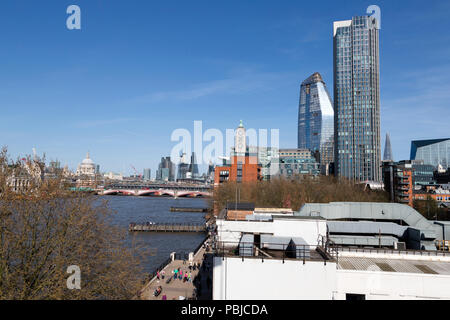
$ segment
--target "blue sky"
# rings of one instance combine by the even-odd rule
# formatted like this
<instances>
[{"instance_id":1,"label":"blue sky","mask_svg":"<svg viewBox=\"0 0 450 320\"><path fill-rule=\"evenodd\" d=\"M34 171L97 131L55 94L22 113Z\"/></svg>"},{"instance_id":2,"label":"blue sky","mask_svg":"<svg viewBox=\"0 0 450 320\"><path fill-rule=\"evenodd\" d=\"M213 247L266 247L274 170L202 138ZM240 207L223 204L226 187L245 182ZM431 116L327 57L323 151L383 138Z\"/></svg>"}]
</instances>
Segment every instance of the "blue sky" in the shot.
<instances>
[{"instance_id":1,"label":"blue sky","mask_svg":"<svg viewBox=\"0 0 450 320\"><path fill-rule=\"evenodd\" d=\"M13 157L30 153L33 147L51 159L57 159L73 168L83 159L87 151L102 170L132 173L131 164L139 170L150 167L153 175L161 156L168 155L175 143L170 141L171 132L179 127L193 131L193 120L203 120L203 129L214 128L223 130L237 127L241 118L247 128L280 129L280 147L295 147L297 143L297 117L300 82L316 71L321 72L332 96L332 22L365 14L367 6L375 4L381 8L381 111L383 148L385 132L390 132L395 160L408 159L411 140L449 137L450 65L450 1L360 1L240 0L216 1L60 0L42 1L4 0L0 2L0 145L7 145ZM66 25L66 8L73 3L79 5L82 11L82 30L67 30Z\"/></svg>"}]
</instances>

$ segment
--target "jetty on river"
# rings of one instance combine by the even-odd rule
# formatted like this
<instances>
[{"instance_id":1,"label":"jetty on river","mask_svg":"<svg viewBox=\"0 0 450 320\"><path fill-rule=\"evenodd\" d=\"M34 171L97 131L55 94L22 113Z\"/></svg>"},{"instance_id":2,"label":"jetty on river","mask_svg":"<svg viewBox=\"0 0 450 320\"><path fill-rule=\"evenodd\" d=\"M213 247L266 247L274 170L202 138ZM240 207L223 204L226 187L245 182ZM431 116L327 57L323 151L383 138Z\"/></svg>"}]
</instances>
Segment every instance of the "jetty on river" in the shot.
<instances>
[{"instance_id":1,"label":"jetty on river","mask_svg":"<svg viewBox=\"0 0 450 320\"><path fill-rule=\"evenodd\" d=\"M194 212L203 213L208 212L208 208L202 208L184 207L171 207L170 210L172 212Z\"/></svg>"},{"instance_id":2,"label":"jetty on river","mask_svg":"<svg viewBox=\"0 0 450 320\"><path fill-rule=\"evenodd\" d=\"M199 232L197 233L207 232L207 228L205 224L191 224L169 223L160 224L156 223L154 224L146 223L140 224L134 223L130 223L129 228L129 232Z\"/></svg>"}]
</instances>

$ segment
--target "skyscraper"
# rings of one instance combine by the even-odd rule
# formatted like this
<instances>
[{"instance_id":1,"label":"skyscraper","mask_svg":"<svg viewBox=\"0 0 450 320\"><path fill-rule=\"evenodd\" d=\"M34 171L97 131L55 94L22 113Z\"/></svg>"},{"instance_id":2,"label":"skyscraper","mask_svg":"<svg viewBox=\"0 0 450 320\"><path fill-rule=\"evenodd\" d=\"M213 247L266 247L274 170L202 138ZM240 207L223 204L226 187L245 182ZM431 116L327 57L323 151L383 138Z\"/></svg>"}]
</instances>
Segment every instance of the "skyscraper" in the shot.
<instances>
[{"instance_id":1,"label":"skyscraper","mask_svg":"<svg viewBox=\"0 0 450 320\"><path fill-rule=\"evenodd\" d=\"M379 65L379 34L378 23L374 17L363 16L355 17L351 20L334 22L333 28L334 56L334 72L335 162L335 172L339 176L361 181L381 181L380 114Z\"/></svg>"},{"instance_id":2,"label":"skyscraper","mask_svg":"<svg viewBox=\"0 0 450 320\"><path fill-rule=\"evenodd\" d=\"M186 153L182 152L180 156L180 162L178 165L178 171L177 180L182 180L187 178L187 174L189 171L189 164L187 160Z\"/></svg>"},{"instance_id":3,"label":"skyscraper","mask_svg":"<svg viewBox=\"0 0 450 320\"><path fill-rule=\"evenodd\" d=\"M163 181L174 181L174 170L175 166L172 162L170 157L161 158L161 161L156 172L156 180Z\"/></svg>"},{"instance_id":4,"label":"skyscraper","mask_svg":"<svg viewBox=\"0 0 450 320\"><path fill-rule=\"evenodd\" d=\"M190 165L189 166L189 172L191 173L191 177L194 178L198 178L199 174L198 165L196 159L195 152L192 152Z\"/></svg>"},{"instance_id":5,"label":"skyscraper","mask_svg":"<svg viewBox=\"0 0 450 320\"><path fill-rule=\"evenodd\" d=\"M440 165L445 169L450 167L450 139L435 139L431 140L422 140L412 141L411 146L411 151L410 160L423 160L424 164L432 165L436 168Z\"/></svg>"},{"instance_id":6,"label":"skyscraper","mask_svg":"<svg viewBox=\"0 0 450 320\"><path fill-rule=\"evenodd\" d=\"M325 165L333 162L334 154L333 150L334 142L334 112L330 96L323 80L320 74L316 72L308 78L301 84L300 95L298 123L298 148L311 150L313 153L320 152L320 162Z\"/></svg>"},{"instance_id":7,"label":"skyscraper","mask_svg":"<svg viewBox=\"0 0 450 320\"><path fill-rule=\"evenodd\" d=\"M383 161L394 161L393 156L389 133L387 133L386 136L385 147L384 152Z\"/></svg>"},{"instance_id":8,"label":"skyscraper","mask_svg":"<svg viewBox=\"0 0 450 320\"><path fill-rule=\"evenodd\" d=\"M146 169L143 170L143 177L144 181L150 181L151 179L151 169L146 168Z\"/></svg>"}]
</instances>

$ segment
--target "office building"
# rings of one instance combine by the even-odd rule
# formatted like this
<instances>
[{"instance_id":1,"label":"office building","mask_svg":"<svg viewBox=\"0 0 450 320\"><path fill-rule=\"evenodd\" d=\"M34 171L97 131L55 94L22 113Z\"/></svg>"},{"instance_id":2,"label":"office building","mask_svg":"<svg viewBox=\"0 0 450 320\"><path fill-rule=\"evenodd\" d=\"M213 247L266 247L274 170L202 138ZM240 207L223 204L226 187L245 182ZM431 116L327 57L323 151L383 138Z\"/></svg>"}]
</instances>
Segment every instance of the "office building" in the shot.
<instances>
[{"instance_id":1,"label":"office building","mask_svg":"<svg viewBox=\"0 0 450 320\"><path fill-rule=\"evenodd\" d=\"M188 177L187 173L189 172L189 168L190 166L187 160L186 153L183 152L180 157L180 162L178 165L177 181L178 180L183 180L187 178Z\"/></svg>"},{"instance_id":2,"label":"office building","mask_svg":"<svg viewBox=\"0 0 450 320\"><path fill-rule=\"evenodd\" d=\"M385 190L389 193L391 202L397 202L407 204L412 207L414 198L413 195L414 190L413 175L413 168L411 163L397 163L390 161L383 161L383 179Z\"/></svg>"},{"instance_id":3,"label":"office building","mask_svg":"<svg viewBox=\"0 0 450 320\"><path fill-rule=\"evenodd\" d=\"M437 169L440 164L445 169L450 167L450 139L436 139L432 140L422 140L412 141L411 146L411 151L410 160L423 160L424 164L433 165Z\"/></svg>"},{"instance_id":4,"label":"office building","mask_svg":"<svg viewBox=\"0 0 450 320\"><path fill-rule=\"evenodd\" d=\"M334 22L333 29L334 59L334 87L335 171L337 176L360 181L381 181L380 116L379 55L379 31L376 18L367 16L359 16L351 20Z\"/></svg>"},{"instance_id":5,"label":"office building","mask_svg":"<svg viewBox=\"0 0 450 320\"><path fill-rule=\"evenodd\" d=\"M279 172L278 176L291 179L294 178L298 178L305 175L310 176L317 176L321 173L320 164L316 159L313 154L311 150L305 149L279 149Z\"/></svg>"},{"instance_id":6,"label":"office building","mask_svg":"<svg viewBox=\"0 0 450 320\"><path fill-rule=\"evenodd\" d=\"M143 172L143 177L144 181L150 181L151 179L151 169L144 169Z\"/></svg>"},{"instance_id":7,"label":"office building","mask_svg":"<svg viewBox=\"0 0 450 320\"><path fill-rule=\"evenodd\" d=\"M320 156L320 164L327 165L334 161L334 112L332 102L324 81L319 73L316 72L308 78L301 84L300 95L298 123L298 148L310 150L314 153L319 152Z\"/></svg>"},{"instance_id":8,"label":"office building","mask_svg":"<svg viewBox=\"0 0 450 320\"><path fill-rule=\"evenodd\" d=\"M438 170L433 172L433 178L436 183L441 185L446 184L450 184L450 169L449 167L446 171L441 165L439 168L438 166Z\"/></svg>"},{"instance_id":9,"label":"office building","mask_svg":"<svg viewBox=\"0 0 450 320\"><path fill-rule=\"evenodd\" d=\"M161 161L156 172L156 180L161 181L174 181L175 179L174 175L175 167L173 163L172 162L170 157L161 158Z\"/></svg>"},{"instance_id":10,"label":"office building","mask_svg":"<svg viewBox=\"0 0 450 320\"><path fill-rule=\"evenodd\" d=\"M192 152L190 164L189 166L190 178L198 178L199 176L198 164L197 164L195 152Z\"/></svg>"}]
</instances>

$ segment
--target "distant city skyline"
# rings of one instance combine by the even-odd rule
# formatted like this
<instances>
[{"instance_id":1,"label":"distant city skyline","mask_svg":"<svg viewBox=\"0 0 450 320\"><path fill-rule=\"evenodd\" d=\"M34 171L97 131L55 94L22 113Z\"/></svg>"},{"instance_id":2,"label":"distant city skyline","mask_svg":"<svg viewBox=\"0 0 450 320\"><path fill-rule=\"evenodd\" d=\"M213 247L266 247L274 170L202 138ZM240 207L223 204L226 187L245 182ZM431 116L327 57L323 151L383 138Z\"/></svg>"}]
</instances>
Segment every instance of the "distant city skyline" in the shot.
<instances>
[{"instance_id":1,"label":"distant city skyline","mask_svg":"<svg viewBox=\"0 0 450 320\"><path fill-rule=\"evenodd\" d=\"M111 2L79 0L83 22L81 30L67 30L65 22L67 3L52 0L44 2L5 1L0 4L0 28L9 32L0 34L2 49L0 53L0 146L7 146L13 159L31 153L34 146L39 154L46 153L47 161L56 160L74 171L89 151L93 160L105 172L122 172L127 175L134 174L131 164L141 174L146 167L155 172L162 157L168 157L173 144L169 137L176 128L193 129L193 120L202 120L205 128L233 129L241 118L248 128L280 129L280 148L292 148L297 145L298 87L304 79L315 72L320 72L329 89L333 86L333 61L332 30L333 22L364 15L371 1L325 1L314 3L287 0L281 4L274 1L245 2L239 1L217 2L200 1L193 3L178 2L173 4L130 1ZM411 141L447 138L450 119L448 104L450 100L450 35L435 30L448 30L450 26L447 15L450 10L450 3L439 1L378 1L377 5L381 8L382 26L380 41L381 146L388 131L396 160L409 159ZM199 172L205 172L208 164L199 165Z\"/></svg>"}]
</instances>

